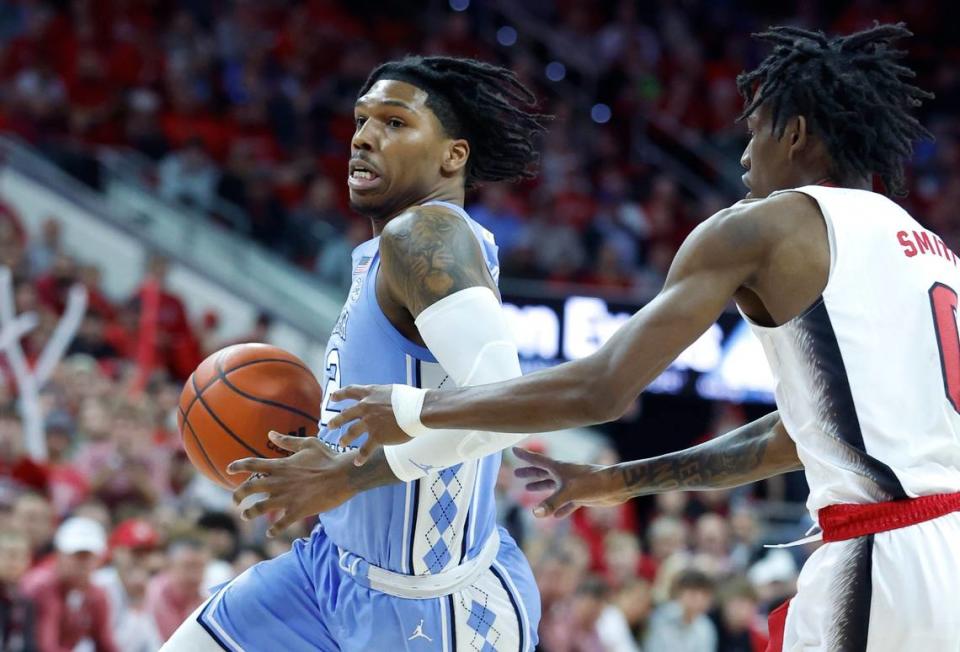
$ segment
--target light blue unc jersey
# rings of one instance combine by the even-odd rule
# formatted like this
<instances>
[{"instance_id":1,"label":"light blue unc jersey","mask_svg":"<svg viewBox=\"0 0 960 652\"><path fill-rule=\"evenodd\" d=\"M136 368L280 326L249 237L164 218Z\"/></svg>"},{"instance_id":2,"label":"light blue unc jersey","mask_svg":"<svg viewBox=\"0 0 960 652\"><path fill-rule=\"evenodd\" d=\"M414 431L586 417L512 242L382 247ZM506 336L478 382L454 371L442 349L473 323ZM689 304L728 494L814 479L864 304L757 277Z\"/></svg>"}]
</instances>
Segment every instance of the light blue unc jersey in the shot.
<instances>
[{"instance_id":1,"label":"light blue unc jersey","mask_svg":"<svg viewBox=\"0 0 960 652\"><path fill-rule=\"evenodd\" d=\"M433 574L448 570L477 555L495 527L494 487L500 464L500 453L445 469L428 469L426 477L411 483L394 484L365 492L321 516L321 525L332 542L372 564L394 572L413 575ZM319 437L331 447L337 448L342 429L328 430L327 423L351 402L332 403L328 397L338 388L354 384L401 384L434 389L452 383L429 350L410 342L391 324L378 305L375 288L379 262L379 237L359 245L352 254L353 276L350 292L331 336L325 353L324 392ZM462 216L476 235L494 282L500 273L493 235L471 219L461 207L444 202L429 202L447 207Z\"/></svg>"},{"instance_id":2,"label":"light blue unc jersey","mask_svg":"<svg viewBox=\"0 0 960 652\"><path fill-rule=\"evenodd\" d=\"M541 604L532 571L510 534L495 525L494 487L500 463L500 453L445 469L432 469L416 483L399 483L365 492L324 515L310 537L294 541L291 551L253 566L216 592L200 611L196 620L222 648L235 652L282 650L289 652L369 652L374 649L394 652L532 652L537 644ZM429 351L404 339L381 312L375 294L379 240L375 239L358 246L353 255L353 284L326 351L325 398L341 385L404 383L422 387L437 387L450 382ZM443 204L463 217L476 235L493 279L498 278L497 251L491 235L470 219L460 207ZM348 405L324 401L319 436L328 445L335 448L342 432L325 427L333 416ZM424 590L422 597L405 597L389 590L401 584ZM374 587L373 566L396 574ZM427 587L444 572L449 592ZM469 583L450 580L462 573Z\"/></svg>"}]
</instances>

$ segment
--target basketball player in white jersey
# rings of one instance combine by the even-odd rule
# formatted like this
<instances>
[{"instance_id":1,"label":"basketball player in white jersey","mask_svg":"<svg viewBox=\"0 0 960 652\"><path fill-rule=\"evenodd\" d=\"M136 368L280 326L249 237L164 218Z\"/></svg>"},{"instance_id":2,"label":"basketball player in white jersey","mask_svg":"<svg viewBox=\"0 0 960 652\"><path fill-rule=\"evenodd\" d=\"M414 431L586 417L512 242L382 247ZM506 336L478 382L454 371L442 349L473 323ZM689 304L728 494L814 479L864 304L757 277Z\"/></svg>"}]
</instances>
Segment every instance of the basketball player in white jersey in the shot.
<instances>
[{"instance_id":1,"label":"basketball player in white jersey","mask_svg":"<svg viewBox=\"0 0 960 652\"><path fill-rule=\"evenodd\" d=\"M893 196L904 192L903 162L910 157L913 140L930 135L909 113L930 95L907 82L913 72L898 64L892 42L910 34L902 25L882 25L838 39L794 27L778 27L759 36L776 47L757 69L737 79L748 102L744 114L752 137L742 157L748 198L702 222L680 247L661 292L590 357L502 383L442 392L386 385L346 388L335 396L360 401L339 415L337 424L352 423L343 443L368 432L361 459L381 444L396 444L443 432L454 439L463 428L515 433L545 431L608 421L621 416L637 395L710 326L733 299L760 339L775 375L778 411L697 447L651 459L603 467L568 464L523 451L517 453L532 465L517 472L533 490L553 490L535 514L565 516L581 505L617 504L635 496L667 491L733 487L802 468L810 486L808 505L827 542L810 557L800 576L796 598L771 615L772 650L951 652L960 651L960 611L954 598L960 578L960 350L957 321L960 261L941 239L884 196L870 191L876 178ZM314 496L324 492L322 477L307 490Z\"/></svg>"}]
</instances>

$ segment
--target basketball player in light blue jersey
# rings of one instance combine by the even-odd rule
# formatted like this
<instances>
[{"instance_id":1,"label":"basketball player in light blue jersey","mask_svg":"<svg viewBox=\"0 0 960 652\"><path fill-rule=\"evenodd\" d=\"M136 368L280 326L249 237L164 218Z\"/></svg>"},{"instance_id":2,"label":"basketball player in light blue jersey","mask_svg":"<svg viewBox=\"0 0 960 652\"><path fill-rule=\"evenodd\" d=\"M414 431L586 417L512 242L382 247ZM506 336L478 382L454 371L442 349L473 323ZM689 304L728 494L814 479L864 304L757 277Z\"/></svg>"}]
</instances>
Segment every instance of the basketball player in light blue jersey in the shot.
<instances>
[{"instance_id":1,"label":"basketball player in light blue jersey","mask_svg":"<svg viewBox=\"0 0 960 652\"><path fill-rule=\"evenodd\" d=\"M502 451L518 439L474 431L457 443L443 437L428 437L379 451L363 467L355 464L357 448L337 445L346 428L329 429L327 424L352 402L331 402L332 392L351 383L404 384L419 388L492 383L520 376L519 361L499 305L497 249L492 236L463 211L465 188L479 182L510 181L530 177L537 157L533 142L546 118L533 110L535 98L510 71L470 59L409 57L374 69L358 96L348 182L352 208L372 221L374 237L353 251L353 284L326 349L324 400L318 438L290 438L271 433L274 443L295 453L271 466L256 458L235 463L231 471L256 471L236 492L237 502L254 493L268 496L243 512L246 519L268 512L282 500L291 506L292 475L322 468L327 479L335 478L330 512L323 503L288 507L270 529L272 534L306 515L324 512L309 538L296 541L289 553L256 565L221 589L181 626L163 649L169 652L217 650L348 651L529 651L535 648L541 606L531 570L514 541L495 521L494 488Z\"/></svg>"}]
</instances>

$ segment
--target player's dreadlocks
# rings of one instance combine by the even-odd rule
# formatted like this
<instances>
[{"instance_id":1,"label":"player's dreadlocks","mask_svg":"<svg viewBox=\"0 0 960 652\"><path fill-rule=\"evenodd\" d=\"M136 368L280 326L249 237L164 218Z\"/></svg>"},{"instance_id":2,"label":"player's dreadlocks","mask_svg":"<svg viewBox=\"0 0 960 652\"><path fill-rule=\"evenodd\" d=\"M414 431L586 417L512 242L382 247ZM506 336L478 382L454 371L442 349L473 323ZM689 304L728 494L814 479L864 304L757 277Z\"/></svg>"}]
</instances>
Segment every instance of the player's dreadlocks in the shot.
<instances>
[{"instance_id":1,"label":"player's dreadlocks","mask_svg":"<svg viewBox=\"0 0 960 652\"><path fill-rule=\"evenodd\" d=\"M401 60L384 63L373 70L358 94L364 95L377 80L384 79L403 81L414 85L428 93L426 104L435 114L449 137L467 139L471 148L466 171L466 183L468 187L484 181L513 181L534 176L539 157L533 138L545 130L544 124L550 117L534 110L536 99L533 93L523 85L512 71L476 60L438 56L409 56Z\"/></svg>"},{"instance_id":2,"label":"player's dreadlocks","mask_svg":"<svg viewBox=\"0 0 960 652\"><path fill-rule=\"evenodd\" d=\"M773 51L755 70L737 76L737 85L747 104L739 119L745 119L762 104L768 104L776 137L782 137L788 119L801 115L806 118L809 129L824 140L835 166L832 172L840 178L880 176L888 193L899 196L906 195L903 164L911 157L913 140L933 137L910 112L934 95L905 81L916 76L912 70L896 62L907 53L890 47L893 41L912 35L903 23L879 25L847 36L829 38L822 32L787 26L775 27L753 36L776 45Z\"/></svg>"}]
</instances>

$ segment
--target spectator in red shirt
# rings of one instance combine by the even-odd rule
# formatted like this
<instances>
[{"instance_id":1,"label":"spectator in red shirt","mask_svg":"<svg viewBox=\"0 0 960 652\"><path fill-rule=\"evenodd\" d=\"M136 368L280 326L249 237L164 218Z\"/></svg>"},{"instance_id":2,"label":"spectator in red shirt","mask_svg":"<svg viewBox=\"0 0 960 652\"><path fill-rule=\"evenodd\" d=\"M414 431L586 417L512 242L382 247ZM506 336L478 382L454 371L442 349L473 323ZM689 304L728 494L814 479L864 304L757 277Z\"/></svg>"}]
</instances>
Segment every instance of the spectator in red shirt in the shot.
<instances>
[{"instance_id":1,"label":"spectator in red shirt","mask_svg":"<svg viewBox=\"0 0 960 652\"><path fill-rule=\"evenodd\" d=\"M168 550L168 570L154 577L150 582L147 589L147 608L153 615L163 640L168 639L185 619L206 599L206 591L202 584L205 568L208 561L208 553L202 542L194 539L180 539L171 543Z\"/></svg>"},{"instance_id":2,"label":"spectator in red shirt","mask_svg":"<svg viewBox=\"0 0 960 652\"><path fill-rule=\"evenodd\" d=\"M77 270L77 277L80 283L86 287L88 298L88 312L96 313L106 320L112 320L116 314L116 308L102 291L102 273L100 267L94 264L79 264Z\"/></svg>"},{"instance_id":3,"label":"spectator in red shirt","mask_svg":"<svg viewBox=\"0 0 960 652\"><path fill-rule=\"evenodd\" d=\"M104 331L104 339L118 354L122 358L130 360L136 357L139 332L139 307L133 303L129 303L120 307L117 313L117 317L113 322L106 325Z\"/></svg>"},{"instance_id":4,"label":"spectator in red shirt","mask_svg":"<svg viewBox=\"0 0 960 652\"><path fill-rule=\"evenodd\" d=\"M45 428L48 454L47 465L49 469L49 494L56 513L62 516L70 511L86 499L90 491L88 478L73 464L70 456L75 434L74 421L67 412L54 410L46 419Z\"/></svg>"},{"instance_id":5,"label":"spectator in red shirt","mask_svg":"<svg viewBox=\"0 0 960 652\"><path fill-rule=\"evenodd\" d=\"M0 652L33 652L37 650L35 636L35 607L32 601L18 591L18 582L29 567L31 558L29 540L20 530L0 531Z\"/></svg>"},{"instance_id":6,"label":"spectator in red shirt","mask_svg":"<svg viewBox=\"0 0 960 652\"><path fill-rule=\"evenodd\" d=\"M168 260L161 256L154 256L149 263L147 280L140 288L134 298L134 303L141 307L146 306L152 288L156 287L159 293L156 320L155 346L157 354L155 360L171 372L175 378L185 380L202 360L202 355L197 340L190 324L185 306L181 298L167 289L166 282L168 267ZM140 323L141 335L149 330L148 325Z\"/></svg>"},{"instance_id":7,"label":"spectator in red shirt","mask_svg":"<svg viewBox=\"0 0 960 652\"><path fill-rule=\"evenodd\" d=\"M118 94L107 76L106 64L101 55L92 47L84 47L76 53L74 74L68 82L68 90L70 111L69 120L72 133L92 142L100 144L113 144L119 140L120 134L115 117L118 106Z\"/></svg>"},{"instance_id":8,"label":"spectator in red shirt","mask_svg":"<svg viewBox=\"0 0 960 652\"><path fill-rule=\"evenodd\" d=\"M47 273L37 278L36 285L37 294L41 304L59 314L63 312L66 305L67 297L70 287L78 280L78 273L77 266L74 260L65 254L61 253L56 255L52 265Z\"/></svg>"},{"instance_id":9,"label":"spectator in red shirt","mask_svg":"<svg viewBox=\"0 0 960 652\"><path fill-rule=\"evenodd\" d=\"M106 535L101 525L89 518L74 517L67 520L58 528L54 541L57 553L54 563L37 568L24 578L22 587L26 595L33 599L37 609L37 635L39 652L69 652L83 641L90 641L97 652L119 652L114 642L110 629L108 600L103 590L91 584L91 576L106 548Z\"/></svg>"}]
</instances>

